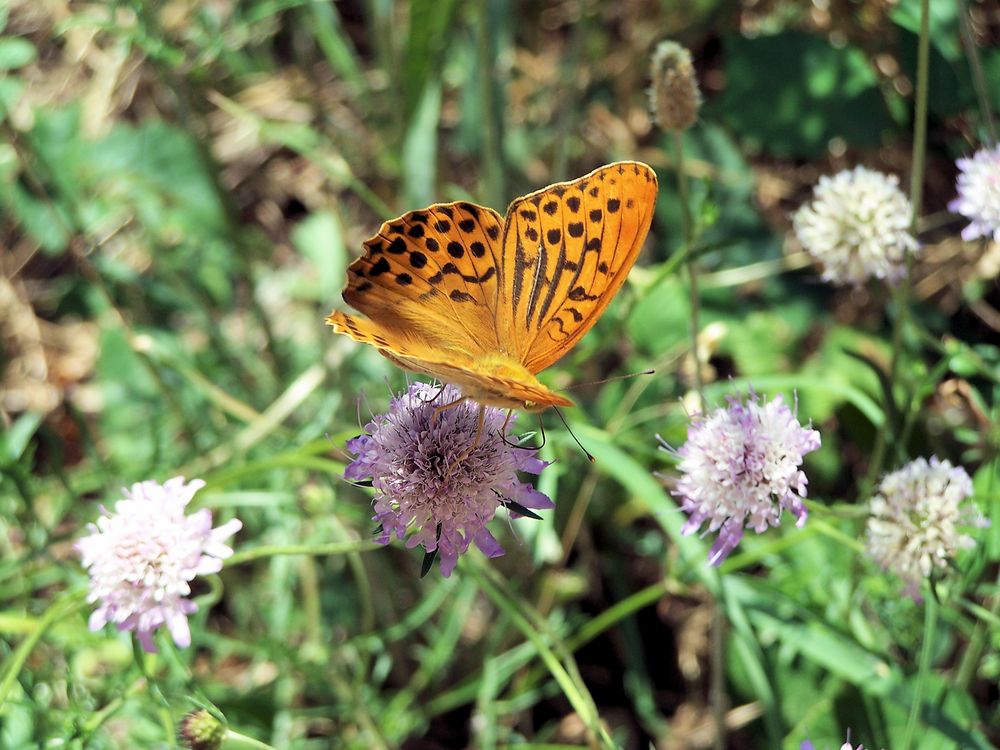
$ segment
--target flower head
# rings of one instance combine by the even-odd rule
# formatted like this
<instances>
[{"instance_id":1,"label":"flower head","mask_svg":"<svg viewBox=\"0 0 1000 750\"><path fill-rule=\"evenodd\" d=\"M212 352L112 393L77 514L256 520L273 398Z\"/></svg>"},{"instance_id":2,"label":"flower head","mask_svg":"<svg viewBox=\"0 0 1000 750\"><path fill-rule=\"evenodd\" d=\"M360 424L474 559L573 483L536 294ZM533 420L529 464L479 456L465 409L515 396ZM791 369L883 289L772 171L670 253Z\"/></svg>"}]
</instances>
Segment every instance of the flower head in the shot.
<instances>
[{"instance_id":1,"label":"flower head","mask_svg":"<svg viewBox=\"0 0 1000 750\"><path fill-rule=\"evenodd\" d=\"M555 507L549 498L518 479L518 471L537 474L548 464L536 458L536 450L516 447L505 439L512 422L501 409L484 408L468 400L440 409L461 399L461 392L451 384L439 387L414 382L405 393L392 400L387 413L374 417L364 428L363 434L347 443L348 448L357 458L345 468L345 478L352 480L373 480L375 519L382 527L379 543L388 543L393 535L402 540L411 526L416 530L407 541L407 547L422 545L428 553L438 551L442 574L449 577L459 557L473 541L489 558L503 554L502 548L486 527L500 505L515 509Z\"/></svg>"},{"instance_id":2,"label":"flower head","mask_svg":"<svg viewBox=\"0 0 1000 750\"><path fill-rule=\"evenodd\" d=\"M232 555L232 549L223 543L243 526L236 518L213 530L211 512L205 508L185 517L185 507L205 482L196 479L186 484L183 477L175 477L162 484L152 481L134 484L115 505L113 513L103 508L101 517L87 528L92 532L78 541L75 546L90 577L89 601L99 603L89 620L90 630L98 630L111 621L120 631L133 630L144 649L150 652L157 651L151 637L158 627L166 624L177 646L185 647L191 644L187 616L197 610L197 605L187 597L191 592L190 583L196 576L218 572L224 559Z\"/></svg>"},{"instance_id":3,"label":"flower head","mask_svg":"<svg viewBox=\"0 0 1000 750\"><path fill-rule=\"evenodd\" d=\"M690 52L682 46L672 41L662 41L651 56L651 74L652 83L649 91L650 103L654 121L663 129L680 131L687 130L696 122L702 99L695 75Z\"/></svg>"},{"instance_id":4,"label":"flower head","mask_svg":"<svg viewBox=\"0 0 1000 750\"><path fill-rule=\"evenodd\" d=\"M851 170L844 170L833 176L823 176L815 188L812 202L800 208L793 217L794 233L808 253L824 265L822 279L839 284L860 285L872 276L892 282L898 281L904 276L906 255L917 250L917 241L910 232L911 204L899 188L897 177L858 166Z\"/></svg>"},{"instance_id":5,"label":"flower head","mask_svg":"<svg viewBox=\"0 0 1000 750\"><path fill-rule=\"evenodd\" d=\"M772 526L779 526L782 509L793 512L800 528L806 521L807 511L802 500L807 494L807 477L799 468L805 455L821 446L817 430L802 427L779 394L772 402L760 401L752 391L746 403L730 397L728 407L716 409L706 417L696 417L689 426L687 442L676 452L681 459L678 468L682 475L672 494L682 499L682 508L690 517L681 532L691 534L708 521L707 532L720 532L708 555L710 564L718 565L741 541L745 527L760 533Z\"/></svg>"},{"instance_id":6,"label":"flower head","mask_svg":"<svg viewBox=\"0 0 1000 750\"><path fill-rule=\"evenodd\" d=\"M1000 243L1000 146L978 150L972 157L958 159L956 163L960 171L957 181L958 197L948 204L949 210L960 214L969 219L970 223L962 232L963 239L972 240L981 237L991 238Z\"/></svg>"},{"instance_id":7,"label":"flower head","mask_svg":"<svg viewBox=\"0 0 1000 750\"><path fill-rule=\"evenodd\" d=\"M191 750L218 750L226 738L226 727L206 709L198 709L187 713L180 723L179 733L183 745Z\"/></svg>"},{"instance_id":8,"label":"flower head","mask_svg":"<svg viewBox=\"0 0 1000 750\"><path fill-rule=\"evenodd\" d=\"M883 478L871 503L871 513L867 525L868 552L881 567L896 573L907 585L908 590L915 594L919 589L920 581L931 576L935 569L943 569L959 549L973 547L975 543L972 537L959 529L964 526L980 527L988 524L973 503L968 502L973 490L971 479L963 468L933 457L929 462L922 457Z\"/></svg>"}]
</instances>

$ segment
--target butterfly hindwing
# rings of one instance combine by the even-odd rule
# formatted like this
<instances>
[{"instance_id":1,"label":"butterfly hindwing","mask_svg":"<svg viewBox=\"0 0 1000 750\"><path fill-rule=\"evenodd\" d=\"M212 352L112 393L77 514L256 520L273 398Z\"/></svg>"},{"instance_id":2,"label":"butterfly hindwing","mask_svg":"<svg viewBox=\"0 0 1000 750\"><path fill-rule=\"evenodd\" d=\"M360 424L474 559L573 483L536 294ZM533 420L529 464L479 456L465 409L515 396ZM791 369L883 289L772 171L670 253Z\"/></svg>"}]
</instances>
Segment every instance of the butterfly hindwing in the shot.
<instances>
[{"instance_id":1,"label":"butterfly hindwing","mask_svg":"<svg viewBox=\"0 0 1000 750\"><path fill-rule=\"evenodd\" d=\"M343 293L344 300L376 322L385 322L389 328L408 330L411 338L422 336L431 344L464 345L474 351L496 350L497 344L494 322L497 318L499 241L502 219L494 210L465 202L432 205L383 223L378 233L364 243L365 253L348 267L348 284Z\"/></svg>"},{"instance_id":2,"label":"butterfly hindwing","mask_svg":"<svg viewBox=\"0 0 1000 750\"><path fill-rule=\"evenodd\" d=\"M637 162L618 162L601 168L575 181L555 184L512 202L505 219L501 290L510 296L501 306L507 319L500 321L501 336L518 344L514 353L531 372L539 372L563 356L593 326L624 281L640 250L651 224L657 191L657 179L651 167Z\"/></svg>"},{"instance_id":3,"label":"butterfly hindwing","mask_svg":"<svg viewBox=\"0 0 1000 750\"><path fill-rule=\"evenodd\" d=\"M346 335L355 340L373 346L384 356L397 365L411 371L423 373L461 387L466 395L484 404L506 407L524 408L526 402L534 403L534 408L556 405L572 405L571 401L546 387L530 376L520 378L508 373L501 372L470 352L428 343L390 325L369 319L352 316L339 311L334 311L325 319L335 332Z\"/></svg>"}]
</instances>

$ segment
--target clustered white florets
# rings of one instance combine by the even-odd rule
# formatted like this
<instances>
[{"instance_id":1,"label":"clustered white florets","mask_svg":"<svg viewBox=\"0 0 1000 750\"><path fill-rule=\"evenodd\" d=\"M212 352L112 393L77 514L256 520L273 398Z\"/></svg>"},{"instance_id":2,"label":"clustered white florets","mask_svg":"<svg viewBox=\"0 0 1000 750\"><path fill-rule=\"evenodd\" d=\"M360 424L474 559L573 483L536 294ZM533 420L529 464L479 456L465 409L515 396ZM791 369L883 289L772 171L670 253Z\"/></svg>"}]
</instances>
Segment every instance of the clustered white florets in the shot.
<instances>
[{"instance_id":1,"label":"clustered white florets","mask_svg":"<svg viewBox=\"0 0 1000 750\"><path fill-rule=\"evenodd\" d=\"M822 176L815 189L812 202L800 208L793 217L794 232L805 250L823 265L823 279L839 284L859 285L873 277L893 282L900 280L905 273L907 255L917 250L917 241L910 232L911 204L898 187L898 178L859 166L832 176Z\"/></svg>"},{"instance_id":2,"label":"clustered white florets","mask_svg":"<svg viewBox=\"0 0 1000 750\"><path fill-rule=\"evenodd\" d=\"M973 492L972 481L964 469L932 457L930 461L920 458L885 476L871 502L871 514L867 526L868 550L873 559L882 567L895 573L906 583L910 593L916 593L922 580L928 578L937 570L943 569L960 549L974 547L975 541L961 528L982 526L987 523L969 500Z\"/></svg>"},{"instance_id":3,"label":"clustered white florets","mask_svg":"<svg viewBox=\"0 0 1000 750\"><path fill-rule=\"evenodd\" d=\"M187 647L191 641L187 616L197 611L197 605L187 597L191 592L190 583L196 576L219 572L223 561L234 552L224 542L243 526L236 518L213 530L211 512L205 508L185 517L185 508L204 483L198 479L186 484L183 477L175 477L162 484L152 481L134 484L115 505L113 513L104 509L96 523L88 526L91 533L78 541L76 547L90 576L89 601L98 604L89 621L90 628L96 631L111 621L120 631L134 631L145 651L157 651L151 637L160 626L166 625L178 647Z\"/></svg>"},{"instance_id":4,"label":"clustered white florets","mask_svg":"<svg viewBox=\"0 0 1000 750\"><path fill-rule=\"evenodd\" d=\"M820 447L820 436L816 430L802 427L779 394L772 402L759 402L756 394L752 393L745 404L731 397L728 407L716 409L706 417L695 418L689 428L687 441L676 453L681 459L678 468L682 476L672 494L682 499L682 509L690 515L682 533L694 533L707 521L709 532L720 532L709 553L710 564L717 565L733 550L742 538L745 527L760 533L779 524L782 511L787 510L796 515L798 527L806 521L807 513L803 500L807 493L807 477L800 467L804 455Z\"/></svg>"},{"instance_id":5,"label":"clustered white florets","mask_svg":"<svg viewBox=\"0 0 1000 750\"><path fill-rule=\"evenodd\" d=\"M1000 145L992 148L981 149L971 157L958 159L956 163L960 171L957 181L958 197L949 203L948 209L960 214L970 220L970 224L963 229L962 238L969 241L983 236L1000 242Z\"/></svg>"},{"instance_id":6,"label":"clustered white florets","mask_svg":"<svg viewBox=\"0 0 1000 750\"><path fill-rule=\"evenodd\" d=\"M537 474L548 464L536 458L537 450L518 447L505 438L514 421L500 409L486 407L480 427L480 405L467 400L442 410L439 406L459 401L462 393L452 385L438 387L416 382L404 393L391 401L388 412L374 417L364 428L364 433L346 445L357 458L345 468L345 478L357 481L371 480L375 491L373 519L381 525L380 543L388 543L393 535L402 540L412 530L407 547L422 545L428 553L438 551L442 575L449 576L459 557L473 541L489 558L503 554L503 549L486 527L500 506L541 509L554 507L550 499L519 479L518 472Z\"/></svg>"}]
</instances>

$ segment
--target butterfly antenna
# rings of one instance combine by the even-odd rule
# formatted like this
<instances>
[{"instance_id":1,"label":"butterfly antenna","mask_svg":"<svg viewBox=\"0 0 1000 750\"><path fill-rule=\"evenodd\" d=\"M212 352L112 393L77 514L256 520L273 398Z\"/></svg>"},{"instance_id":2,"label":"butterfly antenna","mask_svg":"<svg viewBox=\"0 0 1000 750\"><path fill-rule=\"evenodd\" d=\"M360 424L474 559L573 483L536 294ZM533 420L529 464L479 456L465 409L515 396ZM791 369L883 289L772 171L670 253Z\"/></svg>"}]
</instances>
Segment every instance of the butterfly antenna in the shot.
<instances>
[{"instance_id":1,"label":"butterfly antenna","mask_svg":"<svg viewBox=\"0 0 1000 750\"><path fill-rule=\"evenodd\" d=\"M546 440L544 429L539 416L539 422L541 430L541 443L536 446L528 446L513 442L507 439L506 434L507 426L511 419L514 409L510 409L503 426L498 433L502 442L510 447L527 450L539 450L544 447Z\"/></svg>"},{"instance_id":2,"label":"butterfly antenna","mask_svg":"<svg viewBox=\"0 0 1000 750\"><path fill-rule=\"evenodd\" d=\"M610 377L609 378L566 386L563 390L571 390L584 387L604 384L618 380L622 380L644 375L651 375L655 374L654 368L649 370L633 373Z\"/></svg>"},{"instance_id":3,"label":"butterfly antenna","mask_svg":"<svg viewBox=\"0 0 1000 750\"><path fill-rule=\"evenodd\" d=\"M571 436L578 446L584 453L592 464L596 463L596 458L586 449L575 435L565 419L561 412L557 407L552 407L557 414Z\"/></svg>"}]
</instances>

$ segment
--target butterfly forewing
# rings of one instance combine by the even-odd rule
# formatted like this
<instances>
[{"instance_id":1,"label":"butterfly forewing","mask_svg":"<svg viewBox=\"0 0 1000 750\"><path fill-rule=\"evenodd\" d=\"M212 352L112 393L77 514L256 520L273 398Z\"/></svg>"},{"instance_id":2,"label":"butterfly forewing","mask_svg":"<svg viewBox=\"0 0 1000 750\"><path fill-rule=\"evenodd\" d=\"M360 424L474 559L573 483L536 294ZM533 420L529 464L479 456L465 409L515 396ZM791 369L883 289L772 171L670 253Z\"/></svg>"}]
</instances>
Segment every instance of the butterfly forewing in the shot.
<instances>
[{"instance_id":1,"label":"butterfly forewing","mask_svg":"<svg viewBox=\"0 0 1000 750\"><path fill-rule=\"evenodd\" d=\"M437 204L384 223L377 234L365 243L365 254L350 265L343 299L369 317L365 318L334 311L326 320L337 332L373 346L397 365L459 385L465 395L487 405L534 410L573 403L537 380L533 375L564 355L595 322L625 279L648 232L656 196L656 177L650 168L634 161L611 164L575 181L553 185L512 202L505 221L493 210L468 203Z\"/></svg>"},{"instance_id":2,"label":"butterfly forewing","mask_svg":"<svg viewBox=\"0 0 1000 750\"><path fill-rule=\"evenodd\" d=\"M620 162L605 166L577 180L548 187L514 201L508 209L504 231L500 292L508 297L498 306L502 314L497 322L500 340L512 345L510 350L532 373L541 371L566 354L595 323L626 278L644 242L652 220L657 191L657 178L649 166L636 162Z\"/></svg>"},{"instance_id":3,"label":"butterfly forewing","mask_svg":"<svg viewBox=\"0 0 1000 750\"><path fill-rule=\"evenodd\" d=\"M395 340L402 334L408 339L458 348L473 354L498 350L495 322L499 303L498 262L502 219L495 211L470 203L435 204L384 223L378 233L364 243L365 253L348 267L348 283L343 293L345 301L395 333L389 335Z\"/></svg>"}]
</instances>

